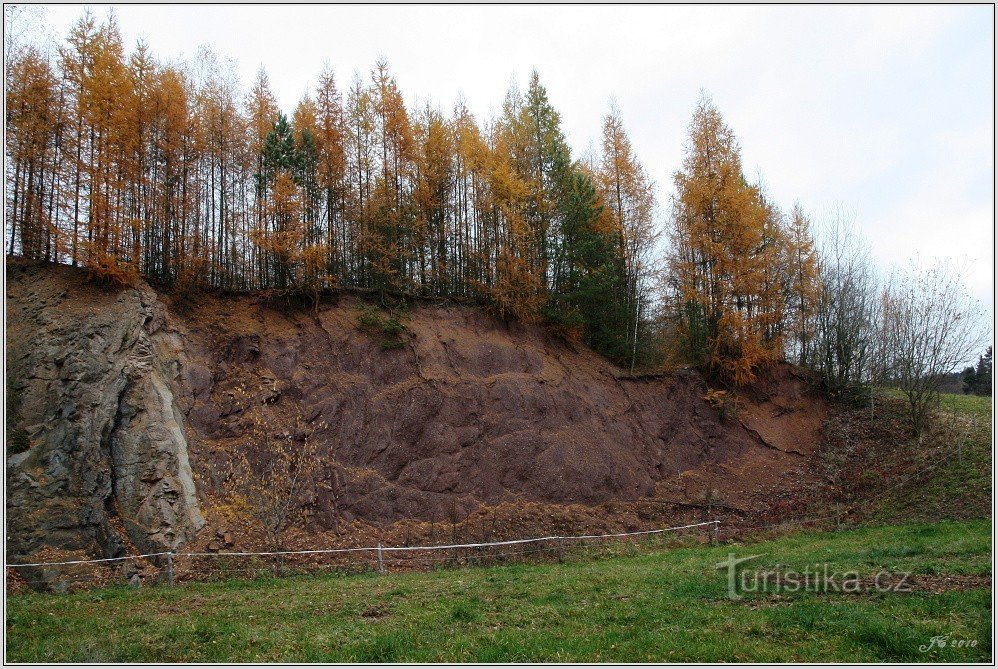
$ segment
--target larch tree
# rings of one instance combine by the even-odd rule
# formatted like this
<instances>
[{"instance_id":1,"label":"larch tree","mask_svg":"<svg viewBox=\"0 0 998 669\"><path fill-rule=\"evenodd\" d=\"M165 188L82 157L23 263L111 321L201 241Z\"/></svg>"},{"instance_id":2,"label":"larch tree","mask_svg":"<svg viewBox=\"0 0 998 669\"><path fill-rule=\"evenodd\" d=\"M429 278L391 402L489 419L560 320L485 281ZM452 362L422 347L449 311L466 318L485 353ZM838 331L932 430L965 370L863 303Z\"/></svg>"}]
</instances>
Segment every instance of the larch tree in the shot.
<instances>
[{"instance_id":1,"label":"larch tree","mask_svg":"<svg viewBox=\"0 0 998 669\"><path fill-rule=\"evenodd\" d=\"M342 99L336 85L334 73L327 66L320 75L316 96L315 113L315 138L318 155L317 175L318 185L324 195L324 219L326 230L327 254L327 272L341 283L346 283L346 254L352 243L348 235L346 218L347 184L347 165L345 145L346 129Z\"/></svg>"},{"instance_id":2,"label":"larch tree","mask_svg":"<svg viewBox=\"0 0 998 669\"><path fill-rule=\"evenodd\" d=\"M596 168L596 180L618 236L618 243L625 265L625 285L627 308L623 325L630 336L630 367L633 372L637 361L639 329L643 314L648 311L653 276L656 269L655 248L661 233L654 220L655 204L653 184L635 155L616 104L611 104L610 112L603 119L601 151Z\"/></svg>"},{"instance_id":3,"label":"larch tree","mask_svg":"<svg viewBox=\"0 0 998 669\"><path fill-rule=\"evenodd\" d=\"M819 292L818 273L818 259L812 236L810 221L799 204L795 204L791 212L789 223L786 230L787 241L788 293L788 323L791 333L790 342L795 352L797 364L805 367L810 363L809 352L814 334L813 319L817 308Z\"/></svg>"},{"instance_id":4,"label":"larch tree","mask_svg":"<svg viewBox=\"0 0 998 669\"><path fill-rule=\"evenodd\" d=\"M51 225L51 217L47 210L50 197L49 176L55 169L53 138L59 115L59 102L56 76L46 58L37 49L29 48L18 53L14 62L9 63L8 86L6 98L9 169L7 219L10 223L9 253L13 254L18 244L24 257L31 259L52 259L52 236L55 231Z\"/></svg>"},{"instance_id":5,"label":"larch tree","mask_svg":"<svg viewBox=\"0 0 998 669\"><path fill-rule=\"evenodd\" d=\"M670 279L674 293L679 328L686 353L691 362L738 384L752 381L757 370L779 356L779 345L766 339L772 305L767 304L766 270L774 255L767 234L772 237L772 212L768 211L758 189L747 182L742 171L740 149L733 133L709 99L701 96L691 122L683 167L675 176L676 197L670 230L673 246L670 262Z\"/></svg>"},{"instance_id":6,"label":"larch tree","mask_svg":"<svg viewBox=\"0 0 998 669\"><path fill-rule=\"evenodd\" d=\"M251 233L255 240L266 242L270 232L267 217L267 191L264 177L265 167L264 160L265 142L278 119L278 107L265 70L261 68L258 72L247 100L247 115L250 134L250 150L254 163L254 225ZM253 263L256 276L261 284L269 285L272 278L270 270L273 261L264 253L254 253ZM258 242L253 248L262 248Z\"/></svg>"}]
</instances>

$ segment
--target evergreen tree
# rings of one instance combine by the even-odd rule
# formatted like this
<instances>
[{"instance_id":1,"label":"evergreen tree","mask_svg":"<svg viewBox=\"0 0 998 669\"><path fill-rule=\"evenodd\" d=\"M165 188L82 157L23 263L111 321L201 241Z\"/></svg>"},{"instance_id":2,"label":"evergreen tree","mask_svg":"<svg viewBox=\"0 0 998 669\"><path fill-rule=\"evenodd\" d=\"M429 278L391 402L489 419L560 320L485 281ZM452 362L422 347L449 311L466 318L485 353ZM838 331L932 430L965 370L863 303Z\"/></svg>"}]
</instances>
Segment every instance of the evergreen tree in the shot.
<instances>
[{"instance_id":1,"label":"evergreen tree","mask_svg":"<svg viewBox=\"0 0 998 669\"><path fill-rule=\"evenodd\" d=\"M576 168L566 176L559 203L560 235L552 243L554 273L558 290L552 293L547 311L550 320L568 329L580 333L586 343L599 352L618 362L626 361L628 350L627 309L624 277L625 269L612 219L600 199L592 177Z\"/></svg>"},{"instance_id":2,"label":"evergreen tree","mask_svg":"<svg viewBox=\"0 0 998 669\"><path fill-rule=\"evenodd\" d=\"M992 347L988 347L985 353L980 357L976 367L967 367L963 372L964 392L981 396L992 396L992 368L993 356Z\"/></svg>"}]
</instances>

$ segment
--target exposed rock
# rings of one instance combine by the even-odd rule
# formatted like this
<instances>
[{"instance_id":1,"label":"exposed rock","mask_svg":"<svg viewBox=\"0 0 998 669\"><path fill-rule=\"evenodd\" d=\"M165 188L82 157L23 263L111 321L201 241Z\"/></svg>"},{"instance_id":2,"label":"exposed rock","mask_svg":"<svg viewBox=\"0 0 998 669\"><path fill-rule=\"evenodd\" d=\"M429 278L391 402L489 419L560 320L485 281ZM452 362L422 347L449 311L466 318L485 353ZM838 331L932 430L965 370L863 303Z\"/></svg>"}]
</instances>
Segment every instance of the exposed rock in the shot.
<instances>
[{"instance_id":1,"label":"exposed rock","mask_svg":"<svg viewBox=\"0 0 998 669\"><path fill-rule=\"evenodd\" d=\"M715 489L728 507L739 510L770 502L784 475L803 470L824 412L802 382L784 374L773 381L777 394L743 398L739 419L723 421L704 399L708 385L691 370L653 377L626 378L592 351L556 339L540 328L498 323L476 308L448 304L422 305L408 315L404 348L383 351L380 338L358 328L358 298L348 296L315 311L279 312L257 296L207 296L180 315L148 287L111 291L84 284L78 271L62 267L34 267L13 263L8 272L8 387L17 439L7 441L9 560L22 559L45 545L99 557L121 555L128 544L144 552L176 549L195 537L209 514L231 496L238 454L259 459L262 450L251 436L249 410L254 404L284 417L294 414L312 426L323 471L309 509L308 531L335 531L355 521L379 526L406 519L456 523L485 506L505 503L586 504L646 498L695 505ZM220 526L197 541L214 551L233 545L232 527L239 527L241 548L253 542L244 525ZM300 441L302 430L270 424L269 434Z\"/></svg>"},{"instance_id":2,"label":"exposed rock","mask_svg":"<svg viewBox=\"0 0 998 669\"><path fill-rule=\"evenodd\" d=\"M174 333L164 330L165 312L149 288L107 291L66 276L68 268L34 268L11 265L8 286L8 385L19 396L13 422L26 427L29 450L11 455L8 449L8 559L20 561L44 546L102 557L119 556L130 543L144 552L176 548L194 536L203 524L187 456L187 444L169 386L176 380L179 341ZM119 514L128 534L122 537L109 520Z\"/></svg>"}]
</instances>

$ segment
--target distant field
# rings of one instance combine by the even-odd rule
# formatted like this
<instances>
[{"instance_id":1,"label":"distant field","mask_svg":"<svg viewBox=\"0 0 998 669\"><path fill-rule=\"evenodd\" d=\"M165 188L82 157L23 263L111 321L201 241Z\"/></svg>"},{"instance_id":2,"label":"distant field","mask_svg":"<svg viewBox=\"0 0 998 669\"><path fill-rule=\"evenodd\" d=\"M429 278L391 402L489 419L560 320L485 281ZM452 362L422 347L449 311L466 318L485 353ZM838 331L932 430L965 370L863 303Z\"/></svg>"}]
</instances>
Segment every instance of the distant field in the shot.
<instances>
[{"instance_id":1,"label":"distant field","mask_svg":"<svg viewBox=\"0 0 998 669\"><path fill-rule=\"evenodd\" d=\"M117 588L70 595L21 594L7 599L7 660L21 662L214 662L237 661L333 662L696 661L939 661L991 661L991 521L966 521L862 528L836 533L800 533L749 545L634 548L634 554L601 560L571 559L564 564L525 565L405 574L301 577L140 589ZM854 570L867 579L880 570L914 572L917 590L912 593L795 593L746 595L740 602L727 599L727 574L713 567L731 552L741 556L765 554L749 563L753 568L803 570L825 562L834 571ZM945 646L921 652L934 638L948 635ZM957 640L977 642L975 647L954 645Z\"/></svg>"},{"instance_id":2,"label":"distant field","mask_svg":"<svg viewBox=\"0 0 998 669\"><path fill-rule=\"evenodd\" d=\"M953 393L939 393L940 407L943 411L955 411L959 413L971 415L977 414L980 420L986 418L990 422L992 398L983 396ZM893 388L877 388L876 393L899 399L907 399L903 392Z\"/></svg>"},{"instance_id":3,"label":"distant field","mask_svg":"<svg viewBox=\"0 0 998 669\"><path fill-rule=\"evenodd\" d=\"M990 422L992 402L992 398L973 395L944 393L940 395L940 406L943 410L956 411L963 413L978 415L979 419L986 419Z\"/></svg>"}]
</instances>

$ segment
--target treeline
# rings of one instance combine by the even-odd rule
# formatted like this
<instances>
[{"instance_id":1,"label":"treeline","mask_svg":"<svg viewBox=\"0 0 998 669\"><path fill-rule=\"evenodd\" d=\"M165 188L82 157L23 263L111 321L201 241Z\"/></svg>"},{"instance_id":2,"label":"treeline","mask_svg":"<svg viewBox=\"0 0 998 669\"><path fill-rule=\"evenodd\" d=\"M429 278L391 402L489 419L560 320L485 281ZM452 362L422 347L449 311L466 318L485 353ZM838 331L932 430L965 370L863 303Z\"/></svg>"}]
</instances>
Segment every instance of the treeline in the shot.
<instances>
[{"instance_id":1,"label":"treeline","mask_svg":"<svg viewBox=\"0 0 998 669\"><path fill-rule=\"evenodd\" d=\"M387 295L454 296L480 301L502 318L548 323L632 370L669 354L678 362L694 364L721 381L742 385L782 358L815 369L831 393L842 393L872 381L922 373L903 353L913 345L905 324L919 315L905 310L904 284L882 286L852 233L840 225L817 247L801 207L783 213L759 184L746 179L736 138L708 97L701 98L689 127L685 160L674 178L675 195L667 208L657 207L652 182L636 157L616 107L605 116L597 151L583 160L573 156L537 71L531 74L526 90L511 88L497 117L480 123L461 101L445 113L432 105L409 109L386 62L343 87L328 68L289 117L280 111L263 70L243 93L229 67L205 50L189 64L159 63L142 41L127 54L113 16L101 23L87 12L52 56L30 46L8 51L6 123L6 243L9 254L87 267L102 279L128 283L141 274L189 298L213 289L244 291L267 289L314 298L327 289L363 288ZM934 375L943 363L959 365L962 349L931 365ZM952 331L933 311L928 321ZM955 283L941 299L954 301Z\"/></svg>"},{"instance_id":2,"label":"treeline","mask_svg":"<svg viewBox=\"0 0 998 669\"><path fill-rule=\"evenodd\" d=\"M967 366L959 375L962 382L962 389L964 393L982 396L992 396L992 383L993 347L989 346L979 358L976 366Z\"/></svg>"},{"instance_id":3,"label":"treeline","mask_svg":"<svg viewBox=\"0 0 998 669\"><path fill-rule=\"evenodd\" d=\"M535 71L525 91L510 90L499 118L482 126L461 102L447 114L431 106L409 110L386 64L380 61L367 79L356 77L344 91L328 69L288 118L280 111L263 70L246 95L209 53L190 66L157 63L143 42L127 55L113 17L100 24L88 13L79 20L53 59L32 48L22 49L9 63L7 97L7 252L88 267L105 277L127 280L139 274L188 293L215 288L244 291L271 288L304 292L353 287L430 296L464 296L484 300L501 316L531 321L542 318L583 334L588 342L617 362L633 361L649 299L654 202L651 184L633 152L616 109L606 115L599 155L585 162L573 159L554 108Z\"/></svg>"}]
</instances>

